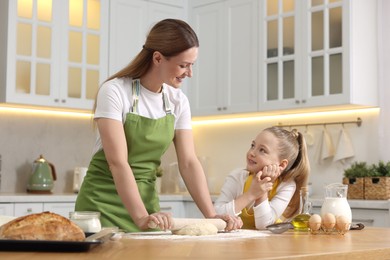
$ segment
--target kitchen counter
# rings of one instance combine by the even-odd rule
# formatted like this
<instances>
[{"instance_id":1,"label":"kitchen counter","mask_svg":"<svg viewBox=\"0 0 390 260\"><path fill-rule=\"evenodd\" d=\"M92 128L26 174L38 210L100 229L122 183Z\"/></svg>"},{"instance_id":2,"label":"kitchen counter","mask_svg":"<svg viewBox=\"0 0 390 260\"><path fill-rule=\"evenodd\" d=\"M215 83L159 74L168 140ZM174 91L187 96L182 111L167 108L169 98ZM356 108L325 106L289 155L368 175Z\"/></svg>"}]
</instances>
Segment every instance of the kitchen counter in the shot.
<instances>
[{"instance_id":1,"label":"kitchen counter","mask_svg":"<svg viewBox=\"0 0 390 260\"><path fill-rule=\"evenodd\" d=\"M329 235L321 234L312 236L310 233L289 231L283 234L271 234L265 237L232 239L231 240L203 239L199 237L178 240L166 239L135 239L123 238L118 241L110 241L92 248L88 252L76 253L5 252L0 252L0 259L70 259L163 259L279 259L314 259L318 260L325 259L389 259L390 253L390 228L379 228L367 227L363 230L354 230L342 235L335 234Z\"/></svg>"}]
</instances>

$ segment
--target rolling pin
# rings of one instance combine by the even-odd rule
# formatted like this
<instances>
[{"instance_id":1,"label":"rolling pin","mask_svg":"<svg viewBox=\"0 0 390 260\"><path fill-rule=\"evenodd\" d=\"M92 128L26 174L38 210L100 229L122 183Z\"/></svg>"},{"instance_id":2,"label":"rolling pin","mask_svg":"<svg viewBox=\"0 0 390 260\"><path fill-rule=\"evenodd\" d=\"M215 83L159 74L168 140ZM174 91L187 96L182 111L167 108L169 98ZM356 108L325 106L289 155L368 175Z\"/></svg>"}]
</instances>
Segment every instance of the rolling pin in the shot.
<instances>
[{"instance_id":1,"label":"rolling pin","mask_svg":"<svg viewBox=\"0 0 390 260\"><path fill-rule=\"evenodd\" d=\"M208 223L212 224L217 227L218 230L224 230L226 226L226 222L224 220L216 218L215 219L195 218L173 218L172 228L169 230L178 230L188 225L202 223ZM151 228L157 228L157 224L152 221L148 223L148 227Z\"/></svg>"}]
</instances>

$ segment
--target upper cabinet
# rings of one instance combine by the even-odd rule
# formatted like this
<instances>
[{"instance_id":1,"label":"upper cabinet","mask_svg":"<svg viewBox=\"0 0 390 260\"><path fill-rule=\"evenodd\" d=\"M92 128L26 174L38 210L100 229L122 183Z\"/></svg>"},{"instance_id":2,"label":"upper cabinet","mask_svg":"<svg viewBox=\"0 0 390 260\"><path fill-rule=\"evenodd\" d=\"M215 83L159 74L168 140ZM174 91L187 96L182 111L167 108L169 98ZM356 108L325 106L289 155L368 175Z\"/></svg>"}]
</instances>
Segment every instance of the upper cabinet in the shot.
<instances>
[{"instance_id":1,"label":"upper cabinet","mask_svg":"<svg viewBox=\"0 0 390 260\"><path fill-rule=\"evenodd\" d=\"M107 0L66 0L62 1L42 0L11 0L0 2L1 21L0 56L2 71L0 78L1 89L0 96L0 101L9 103L82 109L91 109L100 83L107 75L108 4Z\"/></svg>"},{"instance_id":2,"label":"upper cabinet","mask_svg":"<svg viewBox=\"0 0 390 260\"><path fill-rule=\"evenodd\" d=\"M353 108L365 106L378 106L377 57L377 1L352 0L263 0L259 1L243 0L202 0L190 2L190 20L200 39L200 48L198 61L194 67L194 74L189 91L193 116L226 114L277 110L306 109Z\"/></svg>"},{"instance_id":3,"label":"upper cabinet","mask_svg":"<svg viewBox=\"0 0 390 260\"><path fill-rule=\"evenodd\" d=\"M197 34L200 42L199 55L193 70L193 76L188 90L193 117L214 114L218 115L225 114L251 112L256 111L258 102L257 98L258 92L257 74L258 62L257 54L258 46L258 0L231 0L225 1L203 0L201 1L190 1L190 22Z\"/></svg>"},{"instance_id":4,"label":"upper cabinet","mask_svg":"<svg viewBox=\"0 0 390 260\"><path fill-rule=\"evenodd\" d=\"M260 78L259 111L335 106L339 107L378 106L377 57L377 44L376 23L377 1L318 0L304 1L262 0L261 4L260 41L260 61L259 72Z\"/></svg>"},{"instance_id":5,"label":"upper cabinet","mask_svg":"<svg viewBox=\"0 0 390 260\"><path fill-rule=\"evenodd\" d=\"M186 20L187 15L186 0L156 0L152 1L142 0L134 0L130 1L126 0L110 0L110 25L109 58L109 74L111 75L117 72L128 64L141 50L147 35L152 26L158 21L167 18L174 18Z\"/></svg>"}]
</instances>

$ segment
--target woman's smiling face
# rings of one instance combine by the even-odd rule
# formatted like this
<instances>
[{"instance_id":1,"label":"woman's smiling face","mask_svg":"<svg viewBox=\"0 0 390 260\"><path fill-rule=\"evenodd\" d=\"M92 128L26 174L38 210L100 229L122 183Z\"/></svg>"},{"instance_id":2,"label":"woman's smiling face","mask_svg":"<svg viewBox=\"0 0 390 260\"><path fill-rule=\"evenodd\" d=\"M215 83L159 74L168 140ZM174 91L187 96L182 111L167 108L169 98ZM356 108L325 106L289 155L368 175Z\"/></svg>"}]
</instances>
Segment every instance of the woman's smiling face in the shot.
<instances>
[{"instance_id":1,"label":"woman's smiling face","mask_svg":"<svg viewBox=\"0 0 390 260\"><path fill-rule=\"evenodd\" d=\"M193 47L175 56L167 58L163 57L164 66L161 67L161 75L163 79L164 83L176 88L180 87L185 77L192 77L192 67L197 58L198 54L198 47Z\"/></svg>"},{"instance_id":2,"label":"woman's smiling face","mask_svg":"<svg viewBox=\"0 0 390 260\"><path fill-rule=\"evenodd\" d=\"M275 164L279 165L280 161L278 149L279 140L277 139L275 135L267 131L262 131L252 142L250 148L247 153L247 165L246 169L250 172L255 174L263 169L267 165Z\"/></svg>"}]
</instances>

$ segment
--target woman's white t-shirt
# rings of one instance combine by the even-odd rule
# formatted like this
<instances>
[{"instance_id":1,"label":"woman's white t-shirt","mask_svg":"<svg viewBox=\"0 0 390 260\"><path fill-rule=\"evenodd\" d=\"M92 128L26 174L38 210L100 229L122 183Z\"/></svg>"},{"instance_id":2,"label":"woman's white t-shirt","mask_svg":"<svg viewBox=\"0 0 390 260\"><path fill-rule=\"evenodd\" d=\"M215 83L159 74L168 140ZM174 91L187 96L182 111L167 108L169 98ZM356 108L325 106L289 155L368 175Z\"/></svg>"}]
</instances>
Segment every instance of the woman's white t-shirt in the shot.
<instances>
[{"instance_id":1,"label":"woman's white t-shirt","mask_svg":"<svg viewBox=\"0 0 390 260\"><path fill-rule=\"evenodd\" d=\"M132 79L127 77L116 78L106 82L99 88L94 119L99 118L107 118L120 121L124 124L127 114L131 111L132 101ZM192 129L190 108L188 99L182 91L165 84L163 84L163 90L168 100L171 111L175 118L174 129ZM163 104L162 93L158 93L152 92L140 85L140 91L138 105L138 115L149 118L156 119L166 116ZM93 153L95 153L103 148L99 134L97 130L97 135Z\"/></svg>"}]
</instances>

